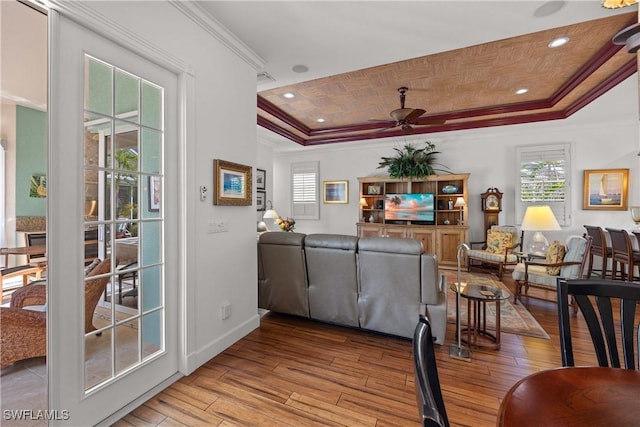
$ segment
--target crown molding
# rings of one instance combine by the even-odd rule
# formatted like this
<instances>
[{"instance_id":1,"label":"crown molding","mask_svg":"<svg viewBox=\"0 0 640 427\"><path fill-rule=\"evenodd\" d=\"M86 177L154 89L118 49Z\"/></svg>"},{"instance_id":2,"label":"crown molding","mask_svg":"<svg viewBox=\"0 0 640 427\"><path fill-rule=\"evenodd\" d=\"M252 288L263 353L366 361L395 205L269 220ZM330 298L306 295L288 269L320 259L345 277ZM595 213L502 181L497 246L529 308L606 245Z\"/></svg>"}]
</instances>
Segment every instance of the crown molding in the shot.
<instances>
[{"instance_id":1,"label":"crown molding","mask_svg":"<svg viewBox=\"0 0 640 427\"><path fill-rule=\"evenodd\" d=\"M89 6L88 2L79 1L47 0L47 6L75 22L133 51L137 54L174 72L183 72L194 75L193 67L167 51L152 43L139 35L105 16Z\"/></svg>"},{"instance_id":2,"label":"crown molding","mask_svg":"<svg viewBox=\"0 0 640 427\"><path fill-rule=\"evenodd\" d=\"M252 67L257 70L263 69L266 63L263 59L212 16L196 2L191 2L176 0L166 0L172 5L199 26Z\"/></svg>"}]
</instances>

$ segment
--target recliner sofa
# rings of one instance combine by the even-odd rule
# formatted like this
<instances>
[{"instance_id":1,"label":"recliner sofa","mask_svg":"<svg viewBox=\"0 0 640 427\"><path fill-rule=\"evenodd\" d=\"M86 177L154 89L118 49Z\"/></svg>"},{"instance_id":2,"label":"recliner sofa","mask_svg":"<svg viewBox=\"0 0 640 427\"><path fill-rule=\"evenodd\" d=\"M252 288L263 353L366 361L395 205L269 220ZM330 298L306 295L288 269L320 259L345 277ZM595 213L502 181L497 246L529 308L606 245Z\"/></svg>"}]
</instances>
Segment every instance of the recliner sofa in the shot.
<instances>
[{"instance_id":1,"label":"recliner sofa","mask_svg":"<svg viewBox=\"0 0 640 427\"><path fill-rule=\"evenodd\" d=\"M421 242L414 239L371 237L361 237L332 234L312 234L272 232L260 235L258 246L258 307L271 311L295 315L334 324L374 331L411 339L420 314L426 315L431 322L436 343L443 344L445 339L447 300L447 288L444 276L439 273L435 255L424 253Z\"/></svg>"}]
</instances>

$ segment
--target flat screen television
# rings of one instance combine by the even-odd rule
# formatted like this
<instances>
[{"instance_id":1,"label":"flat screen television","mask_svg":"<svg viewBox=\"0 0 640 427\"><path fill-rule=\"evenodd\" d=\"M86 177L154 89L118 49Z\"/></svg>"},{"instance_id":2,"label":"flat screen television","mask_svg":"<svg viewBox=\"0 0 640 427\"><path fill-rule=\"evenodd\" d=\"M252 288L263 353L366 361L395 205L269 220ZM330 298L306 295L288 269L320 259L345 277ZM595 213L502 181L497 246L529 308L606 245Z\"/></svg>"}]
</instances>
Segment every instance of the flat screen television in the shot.
<instances>
[{"instance_id":1,"label":"flat screen television","mask_svg":"<svg viewBox=\"0 0 640 427\"><path fill-rule=\"evenodd\" d=\"M418 194L386 194L384 207L385 221L409 221L420 224L429 225L435 224L435 195L431 193L422 193Z\"/></svg>"}]
</instances>

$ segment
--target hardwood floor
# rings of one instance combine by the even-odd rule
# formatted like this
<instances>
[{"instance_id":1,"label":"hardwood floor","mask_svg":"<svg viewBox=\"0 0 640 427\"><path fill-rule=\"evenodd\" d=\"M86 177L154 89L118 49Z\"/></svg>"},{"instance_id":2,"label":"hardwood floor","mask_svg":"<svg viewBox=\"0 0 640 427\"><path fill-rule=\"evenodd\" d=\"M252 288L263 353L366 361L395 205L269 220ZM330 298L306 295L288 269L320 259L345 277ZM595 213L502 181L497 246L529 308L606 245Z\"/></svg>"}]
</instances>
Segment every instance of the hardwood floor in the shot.
<instances>
[{"instance_id":1,"label":"hardwood floor","mask_svg":"<svg viewBox=\"0 0 640 427\"><path fill-rule=\"evenodd\" d=\"M262 319L260 327L188 376L183 378L116 423L117 426L314 426L418 426L410 341L320 323L276 314L267 314ZM455 325L448 324L446 346L436 346L438 369L449 419L453 426L494 426L501 399L510 387L521 378L539 370L561 366L555 303L530 299L524 303L550 336L549 340L502 333L502 348L497 351L473 350L471 363L449 358L449 344L454 342ZM596 364L587 329L579 314L572 327L578 340L574 341L576 364Z\"/></svg>"}]
</instances>

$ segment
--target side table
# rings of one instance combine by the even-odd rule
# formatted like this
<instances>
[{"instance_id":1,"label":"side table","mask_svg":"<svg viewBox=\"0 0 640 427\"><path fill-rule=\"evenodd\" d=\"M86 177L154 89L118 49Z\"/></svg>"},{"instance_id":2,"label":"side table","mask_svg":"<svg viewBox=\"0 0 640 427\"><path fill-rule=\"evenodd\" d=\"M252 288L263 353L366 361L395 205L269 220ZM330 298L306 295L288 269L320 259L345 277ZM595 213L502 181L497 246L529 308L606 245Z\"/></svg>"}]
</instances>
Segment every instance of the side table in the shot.
<instances>
[{"instance_id":1,"label":"side table","mask_svg":"<svg viewBox=\"0 0 640 427\"><path fill-rule=\"evenodd\" d=\"M472 284L467 284L463 283L459 290L456 282L449 287L454 292L460 292L460 296L467 299L467 326L456 332L456 336L462 334L462 341L471 346L482 348L500 349L500 305L501 301L509 299L510 295L507 291L488 285ZM495 332L492 333L487 330L486 317L487 319L487 303L495 303ZM460 307L456 306L456 316L460 316ZM456 319L456 325L460 324Z\"/></svg>"}]
</instances>

